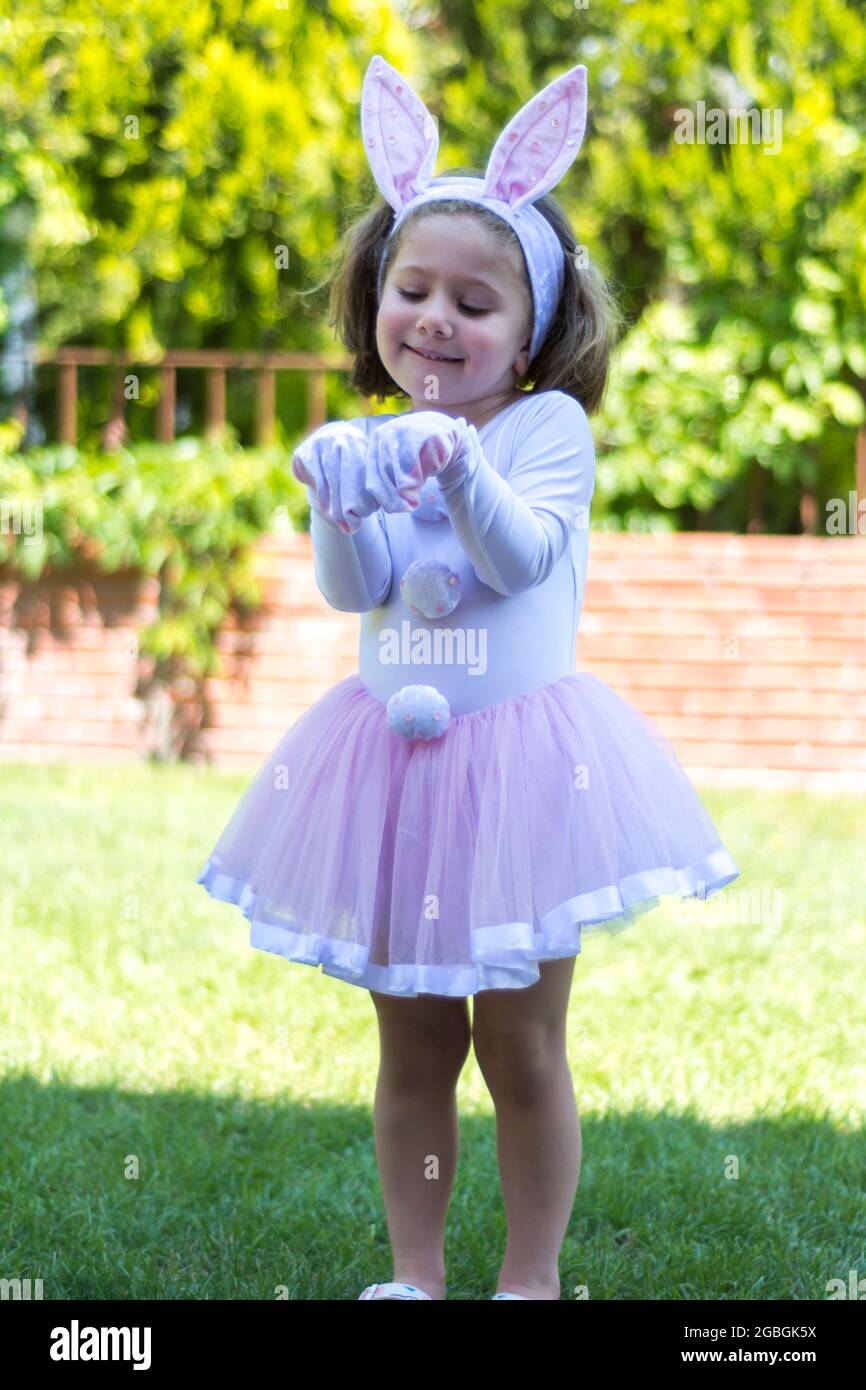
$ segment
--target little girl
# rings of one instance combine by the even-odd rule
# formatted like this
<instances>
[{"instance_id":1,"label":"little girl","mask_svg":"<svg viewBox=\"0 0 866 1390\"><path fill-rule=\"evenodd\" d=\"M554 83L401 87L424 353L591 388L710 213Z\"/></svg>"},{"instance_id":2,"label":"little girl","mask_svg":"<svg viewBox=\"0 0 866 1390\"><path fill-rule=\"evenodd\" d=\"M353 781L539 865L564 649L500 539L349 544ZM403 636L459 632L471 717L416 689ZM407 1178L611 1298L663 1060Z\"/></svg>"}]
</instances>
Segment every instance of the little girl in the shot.
<instances>
[{"instance_id":1,"label":"little girl","mask_svg":"<svg viewBox=\"0 0 866 1390\"><path fill-rule=\"evenodd\" d=\"M667 895L709 897L740 873L664 735L594 674L576 672L576 639L585 581L595 463L588 413L598 408L608 373L607 292L549 191L578 155L586 121L586 69L578 65L545 87L517 113L496 141L484 177L433 177L438 128L423 103L394 68L375 55L362 84L362 128L367 158L383 197L352 231L334 294L340 337L356 356L351 383L366 397L407 396L412 410L325 424L296 449L292 472L309 487L315 579L329 605L361 616L359 671L331 688L289 729L245 793L197 880L213 897L237 904L251 923L251 944L369 990L377 1014L382 1055L375 1097L375 1138L393 1258L390 1280L365 1287L360 1299L445 1299L444 1230L458 1147L456 1085L471 1044L493 1099L508 1238L495 1299L559 1299L558 1259L578 1184L582 1140L566 1051L566 1005L583 932L620 930Z\"/></svg>"}]
</instances>

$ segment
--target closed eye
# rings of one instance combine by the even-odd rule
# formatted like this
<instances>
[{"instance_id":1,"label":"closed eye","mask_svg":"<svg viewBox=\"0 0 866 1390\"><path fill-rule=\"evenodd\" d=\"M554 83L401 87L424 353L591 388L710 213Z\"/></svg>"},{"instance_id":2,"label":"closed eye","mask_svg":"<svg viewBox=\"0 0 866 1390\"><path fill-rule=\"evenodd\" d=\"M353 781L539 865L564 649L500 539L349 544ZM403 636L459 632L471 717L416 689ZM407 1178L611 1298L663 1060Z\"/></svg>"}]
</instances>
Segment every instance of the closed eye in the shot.
<instances>
[{"instance_id":1,"label":"closed eye","mask_svg":"<svg viewBox=\"0 0 866 1390\"><path fill-rule=\"evenodd\" d=\"M486 308L480 308L473 306L459 304L458 307L462 309L465 313L472 315L484 315L491 311ZM401 289L398 289L398 293L405 298L411 301L415 301L424 297L420 292L412 292Z\"/></svg>"}]
</instances>

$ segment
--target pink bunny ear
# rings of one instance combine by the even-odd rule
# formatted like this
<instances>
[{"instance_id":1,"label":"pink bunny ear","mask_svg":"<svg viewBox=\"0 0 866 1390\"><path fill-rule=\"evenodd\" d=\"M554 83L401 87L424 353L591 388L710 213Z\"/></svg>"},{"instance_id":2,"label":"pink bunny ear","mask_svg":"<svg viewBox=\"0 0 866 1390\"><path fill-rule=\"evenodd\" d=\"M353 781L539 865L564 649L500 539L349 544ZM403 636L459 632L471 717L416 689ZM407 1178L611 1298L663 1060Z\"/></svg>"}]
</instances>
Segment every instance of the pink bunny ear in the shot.
<instances>
[{"instance_id":1,"label":"pink bunny ear","mask_svg":"<svg viewBox=\"0 0 866 1390\"><path fill-rule=\"evenodd\" d=\"M501 133L490 155L485 175L484 194L507 202L513 210L535 201L559 181L578 153L584 135L587 104L586 67L581 64L556 78L521 108Z\"/></svg>"},{"instance_id":2,"label":"pink bunny ear","mask_svg":"<svg viewBox=\"0 0 866 1390\"><path fill-rule=\"evenodd\" d=\"M439 139L436 124L426 107L399 72L378 55L374 55L369 64L363 81L361 119L363 142L375 181L384 197L397 212L429 183L438 149Z\"/></svg>"}]
</instances>

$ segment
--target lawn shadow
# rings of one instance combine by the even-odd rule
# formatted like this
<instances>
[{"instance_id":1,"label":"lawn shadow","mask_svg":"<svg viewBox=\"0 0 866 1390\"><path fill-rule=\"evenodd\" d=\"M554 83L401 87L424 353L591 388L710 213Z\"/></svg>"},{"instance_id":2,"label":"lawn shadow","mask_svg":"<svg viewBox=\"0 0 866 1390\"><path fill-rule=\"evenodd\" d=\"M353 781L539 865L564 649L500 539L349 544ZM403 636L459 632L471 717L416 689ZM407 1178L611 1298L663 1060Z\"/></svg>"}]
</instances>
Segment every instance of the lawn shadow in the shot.
<instances>
[{"instance_id":1,"label":"lawn shadow","mask_svg":"<svg viewBox=\"0 0 866 1390\"><path fill-rule=\"evenodd\" d=\"M0 1087L0 1111L4 1118L5 1237L0 1277L42 1280L43 1299L227 1299L356 1300L365 1284L390 1279L392 1271L369 1106L283 1103L175 1091L149 1094L51 1084L10 1075ZM828 1119L794 1115L713 1126L695 1115L639 1112L581 1117L583 1161L580 1183L560 1260L563 1299L609 1300L826 1299L866 1274L862 1218L866 1146L862 1132L844 1133ZM449 1211L446 1245L449 1299L490 1299L506 1241L493 1116L461 1115L458 1171Z\"/></svg>"}]
</instances>

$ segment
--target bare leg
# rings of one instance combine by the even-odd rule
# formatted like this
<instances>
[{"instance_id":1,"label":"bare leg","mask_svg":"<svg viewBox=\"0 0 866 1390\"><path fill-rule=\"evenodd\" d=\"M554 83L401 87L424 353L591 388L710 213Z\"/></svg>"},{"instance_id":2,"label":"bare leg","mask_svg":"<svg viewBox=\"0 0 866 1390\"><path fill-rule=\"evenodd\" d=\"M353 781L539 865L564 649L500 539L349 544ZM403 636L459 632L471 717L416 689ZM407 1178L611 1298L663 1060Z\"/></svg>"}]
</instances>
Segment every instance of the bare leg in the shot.
<instances>
[{"instance_id":1,"label":"bare leg","mask_svg":"<svg viewBox=\"0 0 866 1390\"><path fill-rule=\"evenodd\" d=\"M472 1041L467 1000L432 996L405 998L371 993L379 1019L381 1052L374 1107L375 1140L393 1259L392 1280L419 1286L437 1300L446 1298L444 1250L445 1223L458 1156L458 1121L455 1089Z\"/></svg>"},{"instance_id":2,"label":"bare leg","mask_svg":"<svg viewBox=\"0 0 866 1390\"><path fill-rule=\"evenodd\" d=\"M559 1255L572 1210L579 1179L581 1156L580 1124L566 1052L566 1015L575 958L540 963L540 982L525 990L480 992L474 999L473 1033L476 1057L495 1104L499 1166L509 1236L496 1290L522 1294L529 1300L556 1300L560 1298Z\"/></svg>"}]
</instances>

